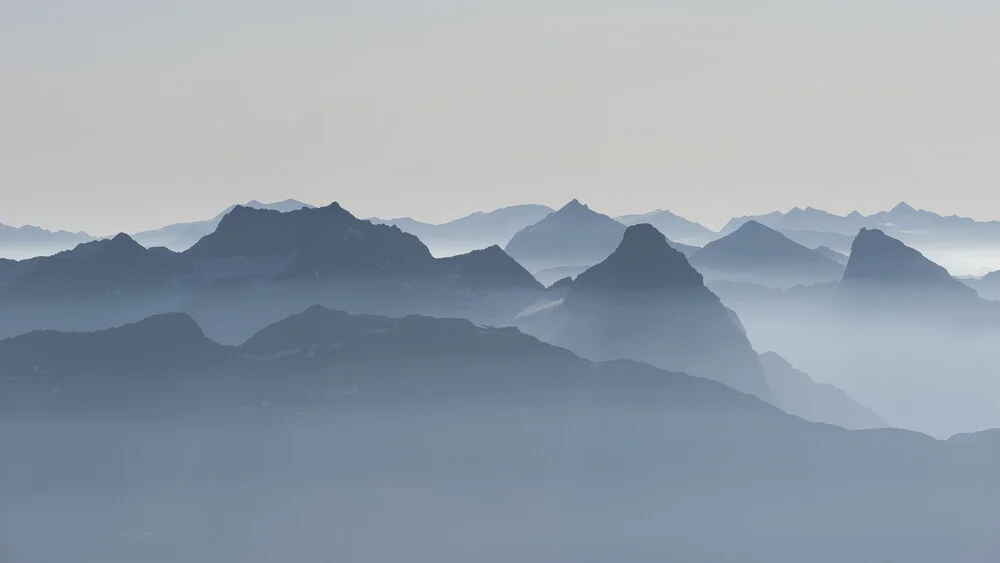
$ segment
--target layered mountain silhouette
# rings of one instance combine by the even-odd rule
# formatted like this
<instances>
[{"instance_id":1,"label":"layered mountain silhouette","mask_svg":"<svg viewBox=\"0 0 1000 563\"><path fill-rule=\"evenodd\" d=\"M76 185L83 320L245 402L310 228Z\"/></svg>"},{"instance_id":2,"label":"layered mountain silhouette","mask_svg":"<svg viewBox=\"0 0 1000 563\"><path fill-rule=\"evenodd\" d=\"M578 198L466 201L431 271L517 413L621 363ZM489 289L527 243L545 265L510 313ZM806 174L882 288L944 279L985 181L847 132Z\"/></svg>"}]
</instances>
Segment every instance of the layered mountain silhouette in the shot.
<instances>
[{"instance_id":1,"label":"layered mountain silhouette","mask_svg":"<svg viewBox=\"0 0 1000 563\"><path fill-rule=\"evenodd\" d=\"M30 298L83 300L98 297L104 298L142 294L167 289L174 279L185 274L186 270L175 254L149 250L141 246L126 234L122 233L112 238L92 241L52 256L25 261L18 276L12 278L0 291L2 298Z\"/></svg>"},{"instance_id":2,"label":"layered mountain silhouette","mask_svg":"<svg viewBox=\"0 0 1000 563\"><path fill-rule=\"evenodd\" d=\"M224 216L234 209L238 205L231 205L211 219L184 223L171 224L157 229L138 232L132 235L135 240L146 247L164 247L179 252L188 249L202 238L214 231ZM288 199L271 203L263 203L256 200L249 201L241 206L257 209L265 209L284 212L313 207L311 205L292 199Z\"/></svg>"},{"instance_id":3,"label":"layered mountain silhouette","mask_svg":"<svg viewBox=\"0 0 1000 563\"><path fill-rule=\"evenodd\" d=\"M666 210L657 210L649 213L618 216L616 220L625 225L650 224L670 240L674 242L686 243L690 245L702 245L717 237L717 233L698 223L691 221Z\"/></svg>"},{"instance_id":4,"label":"layered mountain silhouette","mask_svg":"<svg viewBox=\"0 0 1000 563\"><path fill-rule=\"evenodd\" d=\"M841 278L844 267L826 256L792 241L782 234L756 221L748 221L733 232L706 245L691 257L691 264L710 279L719 279L735 282L746 282L778 288L827 282Z\"/></svg>"},{"instance_id":5,"label":"layered mountain silhouette","mask_svg":"<svg viewBox=\"0 0 1000 563\"><path fill-rule=\"evenodd\" d=\"M691 561L813 561L818 543L823 545L822 561L868 560L928 563L994 553L986 540L994 537L1000 445L994 432L962 436L944 442L901 430L850 431L830 425L809 423L718 383L629 361L591 362L513 330L481 327L464 320L350 315L315 307L266 328L238 347L220 346L205 338L189 317L168 315L97 333L38 332L0 342L0 372L4 377L0 426L6 454L20 463L0 465L0 486L6 509L17 511L13 532L44 522L45 536L17 533L6 546L47 556L124 554L116 560L143 560L165 551L188 560L209 549L217 561L241 561L251 552L292 553L362 536L367 560L391 559L368 530L376 517L379 535L405 536L415 525L414 515L432 511L436 520L407 551L430 561L455 540L454 528L478 538L505 531L491 553L513 561L525 541L561 558L622 551L621 543L589 539L609 533L631 539L626 553L634 560L681 552ZM265 536L220 537L211 522L239 521L263 496L268 508L251 519ZM159 511L150 516L150 503L184 513L184 526L159 528ZM287 523L287 514L299 514L306 506L311 517L337 526ZM472 509L506 515L482 525L468 520ZM593 506L620 516L588 519L580 515ZM95 544L92 529L138 532L110 534ZM562 521L557 541L543 523ZM41 498L51 510L39 515L30 509ZM273 544L276 536L295 538L294 547ZM474 552L483 546L474 542L450 554ZM39 496L55 487L73 494ZM652 520L662 524L639 534Z\"/></svg>"},{"instance_id":6,"label":"layered mountain silhouette","mask_svg":"<svg viewBox=\"0 0 1000 563\"><path fill-rule=\"evenodd\" d=\"M649 224L629 226L616 250L603 261L578 276L570 288L563 303L541 318L535 318L527 329L547 341L568 348L593 359L627 358L647 362L660 367L721 381L743 391L766 397L768 393L766 381L756 355L734 316L704 285L702 275L691 267L684 255L670 246L665 237Z\"/></svg>"},{"instance_id":7,"label":"layered mountain silhouette","mask_svg":"<svg viewBox=\"0 0 1000 563\"><path fill-rule=\"evenodd\" d=\"M819 246L813 249L816 252L825 256L836 262L846 266L848 259L848 255L838 252L827 246Z\"/></svg>"},{"instance_id":8,"label":"layered mountain silhouette","mask_svg":"<svg viewBox=\"0 0 1000 563\"><path fill-rule=\"evenodd\" d=\"M541 220L554 210L544 205L518 205L498 209L488 212L479 212L442 224L429 224L409 218L384 219L372 218L372 223L393 225L408 233L415 235L430 248L435 255L443 256L489 247L494 245L505 246L518 231Z\"/></svg>"},{"instance_id":9,"label":"layered mountain silhouette","mask_svg":"<svg viewBox=\"0 0 1000 563\"><path fill-rule=\"evenodd\" d=\"M916 250L876 229L861 229L852 246L851 254L841 282L842 289L849 290L867 289L877 291L889 290L898 295L920 294L926 297L932 294L939 297L972 300L976 299L976 291L953 278L946 269L928 259Z\"/></svg>"},{"instance_id":10,"label":"layered mountain silhouette","mask_svg":"<svg viewBox=\"0 0 1000 563\"><path fill-rule=\"evenodd\" d=\"M720 232L724 235L730 234L749 221L755 221L778 231L823 232L852 236L862 228L869 228L878 226L878 222L855 211L845 216L836 215L823 210L810 207L803 208L795 207L785 213L775 211L768 214L733 218Z\"/></svg>"},{"instance_id":11,"label":"layered mountain silhouette","mask_svg":"<svg viewBox=\"0 0 1000 563\"><path fill-rule=\"evenodd\" d=\"M818 384L806 373L796 369L779 355L773 352L767 352L760 355L760 361L763 367L771 393L772 403L787 412L811 421L833 424L850 429L882 428L888 426L875 412L854 400L837 387L829 384Z\"/></svg>"},{"instance_id":12,"label":"layered mountain silhouette","mask_svg":"<svg viewBox=\"0 0 1000 563\"><path fill-rule=\"evenodd\" d=\"M468 315L484 321L520 310L531 297L530 292L544 292L544 287L498 246L444 259L435 259L421 241L399 229L358 219L335 203L321 208L305 207L287 212L238 206L222 217L216 229L182 254L163 248L146 249L125 234L89 243L58 255L0 266L0 302L8 303L8 315L0 324L0 333L9 335L40 327L89 330L136 320L154 313L183 310L195 315L216 338L241 339L270 322L315 303L393 314L418 313ZM224 320L246 315L238 326ZM511 291L529 292L523 296L509 295Z\"/></svg>"},{"instance_id":13,"label":"layered mountain silhouette","mask_svg":"<svg viewBox=\"0 0 1000 563\"><path fill-rule=\"evenodd\" d=\"M978 294L983 298L995 301L1000 300L1000 271L994 271L988 273L980 278L963 280L968 285L977 291Z\"/></svg>"},{"instance_id":14,"label":"layered mountain silhouette","mask_svg":"<svg viewBox=\"0 0 1000 563\"><path fill-rule=\"evenodd\" d=\"M0 224L0 258L23 260L31 257L49 255L62 251L70 249L79 244L93 240L94 237L85 232L53 231L30 225L16 227Z\"/></svg>"},{"instance_id":15,"label":"layered mountain silhouette","mask_svg":"<svg viewBox=\"0 0 1000 563\"><path fill-rule=\"evenodd\" d=\"M587 206L574 199L558 210L548 215L544 219L517 232L505 247L505 251L531 271L558 266L580 266L597 263L613 251L621 239L626 227L608 216L594 211Z\"/></svg>"}]
</instances>

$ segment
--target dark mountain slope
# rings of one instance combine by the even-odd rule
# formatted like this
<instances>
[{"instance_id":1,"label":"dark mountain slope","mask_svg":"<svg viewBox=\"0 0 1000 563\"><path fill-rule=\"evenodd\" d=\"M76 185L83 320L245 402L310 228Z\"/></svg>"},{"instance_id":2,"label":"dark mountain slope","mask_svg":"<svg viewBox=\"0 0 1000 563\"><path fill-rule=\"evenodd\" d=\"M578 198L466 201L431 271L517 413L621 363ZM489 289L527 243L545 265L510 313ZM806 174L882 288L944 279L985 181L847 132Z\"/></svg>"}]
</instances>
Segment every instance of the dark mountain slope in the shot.
<instances>
[{"instance_id":1,"label":"dark mountain slope","mask_svg":"<svg viewBox=\"0 0 1000 563\"><path fill-rule=\"evenodd\" d=\"M746 392L767 396L767 385L756 354L730 311L704 286L701 274L692 268L682 253L670 247L664 236L649 225L634 225L626 231L618 248L605 260L577 277L562 304L543 317L534 320L526 329L546 340L594 359L627 358L647 362L660 367L720 381Z\"/></svg>"}]
</instances>

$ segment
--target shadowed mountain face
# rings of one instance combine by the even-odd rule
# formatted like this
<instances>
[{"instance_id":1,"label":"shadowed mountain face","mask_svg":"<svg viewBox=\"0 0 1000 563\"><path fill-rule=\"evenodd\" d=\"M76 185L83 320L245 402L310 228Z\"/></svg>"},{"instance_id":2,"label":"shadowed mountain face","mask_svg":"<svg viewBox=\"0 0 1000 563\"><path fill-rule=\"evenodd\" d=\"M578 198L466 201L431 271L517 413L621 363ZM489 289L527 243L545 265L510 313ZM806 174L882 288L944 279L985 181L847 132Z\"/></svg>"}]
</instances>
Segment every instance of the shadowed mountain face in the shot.
<instances>
[{"instance_id":1,"label":"shadowed mountain face","mask_svg":"<svg viewBox=\"0 0 1000 563\"><path fill-rule=\"evenodd\" d=\"M596 212L575 199L535 224L521 230L512 237L504 250L531 271L558 266L578 266L597 263L613 251L625 230L625 226L608 216Z\"/></svg>"},{"instance_id":2,"label":"shadowed mountain face","mask_svg":"<svg viewBox=\"0 0 1000 563\"><path fill-rule=\"evenodd\" d=\"M628 227L618 247L607 259L577 276L563 303L543 316L533 319L526 329L545 340L568 348L593 359L635 359L665 368L721 381L743 391L767 397L767 385L756 355L741 328L715 295L703 285L701 276L687 261L683 254L670 247L664 236L648 224Z\"/></svg>"},{"instance_id":3,"label":"shadowed mountain face","mask_svg":"<svg viewBox=\"0 0 1000 563\"><path fill-rule=\"evenodd\" d=\"M839 279L843 271L843 266L819 253L794 242L782 234L756 221L748 221L730 234L706 245L691 257L691 263L710 279L721 279L734 282L746 282L780 288L826 282Z\"/></svg>"},{"instance_id":4,"label":"shadowed mountain face","mask_svg":"<svg viewBox=\"0 0 1000 563\"><path fill-rule=\"evenodd\" d=\"M354 562L470 560L505 561L658 560L665 555L695 562L843 562L934 563L996 555L996 475L1000 467L1000 440L988 433L941 441L896 429L858 432L803 421L718 383L628 362L592 363L511 329L480 328L464 320L355 316L315 307L267 328L237 348L208 342L190 319L173 314L94 334L34 333L0 343L0 370L6 384L0 398L0 434L6 458L19 462L0 464L0 494L4 499L4 554L16 560L109 562L201 560L207 552L220 563L270 560L323 561L333 544Z\"/></svg>"},{"instance_id":5,"label":"shadowed mountain face","mask_svg":"<svg viewBox=\"0 0 1000 563\"><path fill-rule=\"evenodd\" d=\"M416 236L429 247L436 256L446 256L496 245L505 246L518 231L543 219L554 210L544 205L519 205L497 209L487 213L479 212L442 224L428 224L408 218L387 219L372 218L372 223L394 225L406 232Z\"/></svg>"}]
</instances>

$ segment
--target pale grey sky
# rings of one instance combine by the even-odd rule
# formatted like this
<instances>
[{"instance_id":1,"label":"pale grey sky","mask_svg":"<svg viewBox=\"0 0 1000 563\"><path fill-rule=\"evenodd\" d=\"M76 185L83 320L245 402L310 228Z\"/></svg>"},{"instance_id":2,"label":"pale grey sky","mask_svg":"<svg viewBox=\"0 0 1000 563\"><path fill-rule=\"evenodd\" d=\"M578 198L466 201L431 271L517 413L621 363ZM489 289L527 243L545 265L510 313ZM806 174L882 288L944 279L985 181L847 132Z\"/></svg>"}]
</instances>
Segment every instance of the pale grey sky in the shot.
<instances>
[{"instance_id":1,"label":"pale grey sky","mask_svg":"<svg viewBox=\"0 0 1000 563\"><path fill-rule=\"evenodd\" d=\"M611 215L665 207L718 228L731 216L809 204L839 212L880 210L904 199L916 206L981 218L1000 218L1000 1L920 0L690 0L509 0L490 3L428 0L289 1L209 0L0 0L0 222L107 233L207 217L234 201L299 198L319 205L336 199L356 214L444 220L477 210L531 201L555 206L576 197Z\"/></svg>"}]
</instances>

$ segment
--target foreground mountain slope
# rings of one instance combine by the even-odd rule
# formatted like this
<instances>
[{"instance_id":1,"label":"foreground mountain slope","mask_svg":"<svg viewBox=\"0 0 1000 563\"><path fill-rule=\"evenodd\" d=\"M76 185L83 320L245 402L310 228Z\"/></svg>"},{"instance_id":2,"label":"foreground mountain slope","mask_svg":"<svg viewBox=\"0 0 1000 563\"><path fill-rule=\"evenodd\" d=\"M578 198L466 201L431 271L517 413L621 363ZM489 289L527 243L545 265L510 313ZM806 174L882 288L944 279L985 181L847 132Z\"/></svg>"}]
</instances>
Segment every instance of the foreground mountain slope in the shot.
<instances>
[{"instance_id":1,"label":"foreground mountain slope","mask_svg":"<svg viewBox=\"0 0 1000 563\"><path fill-rule=\"evenodd\" d=\"M854 432L798 419L720 384L629 362L593 363L512 330L487 328L454 319L361 317L314 308L267 328L238 348L213 345L183 316L162 317L96 334L37 333L0 344L0 373L6 378L0 408L0 438L12 463L0 464L0 492L4 499L5 555L22 559L122 562L213 559L225 563L268 559L322 561L332 543L353 561L415 560L462 561L478 554L491 561L599 560L730 562L755 560L781 563L863 561L898 563L989 560L998 553L995 538L1000 444L994 433L964 436L945 442L908 432L889 430ZM150 353L146 369L134 363Z\"/></svg>"}]
</instances>

